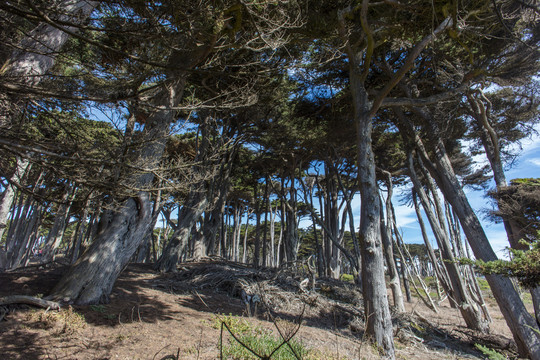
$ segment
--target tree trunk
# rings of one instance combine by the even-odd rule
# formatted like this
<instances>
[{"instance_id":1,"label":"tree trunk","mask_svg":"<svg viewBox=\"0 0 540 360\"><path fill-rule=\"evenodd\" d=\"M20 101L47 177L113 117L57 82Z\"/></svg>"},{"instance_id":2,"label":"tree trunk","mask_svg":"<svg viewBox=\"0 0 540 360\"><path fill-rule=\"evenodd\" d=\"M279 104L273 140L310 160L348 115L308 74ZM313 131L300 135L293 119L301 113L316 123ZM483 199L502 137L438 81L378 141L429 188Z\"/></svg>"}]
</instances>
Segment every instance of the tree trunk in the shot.
<instances>
[{"instance_id":1,"label":"tree trunk","mask_svg":"<svg viewBox=\"0 0 540 360\"><path fill-rule=\"evenodd\" d=\"M121 208L114 212L111 223L68 271L54 288L49 299L80 305L103 303L107 303L115 281L141 243L148 231L150 225L151 211L151 206L147 193L141 192L138 199L132 198L128 199Z\"/></svg>"},{"instance_id":2,"label":"tree trunk","mask_svg":"<svg viewBox=\"0 0 540 360\"><path fill-rule=\"evenodd\" d=\"M456 213L476 258L485 261L497 260L497 256L493 250L485 233L477 217L469 203L458 179L455 174L443 143L437 131L432 135L436 136L435 155L436 170L430 166L429 170L434 172L432 174L444 195ZM540 331L536 322L526 309L518 293L509 278L498 275L485 275L493 294L506 321L514 336L520 355L530 357L535 360L540 359Z\"/></svg>"},{"instance_id":3,"label":"tree trunk","mask_svg":"<svg viewBox=\"0 0 540 360\"><path fill-rule=\"evenodd\" d=\"M499 139L489 120L489 102L480 89L476 94L468 94L467 98L471 107L472 113L481 132L480 138L491 167L498 192L507 186L507 182L501 157ZM520 226L514 220L503 217L503 223L511 248L519 250L528 250L528 246L520 243L521 235ZM540 285L530 289L533 304L537 323L540 328ZM475 95L480 96L479 100ZM488 106L483 103L486 102Z\"/></svg>"},{"instance_id":4,"label":"tree trunk","mask_svg":"<svg viewBox=\"0 0 540 360\"><path fill-rule=\"evenodd\" d=\"M8 184L2 195L0 202L0 239L2 239L4 233L7 226L7 222L10 211L12 206L16 188L13 184L21 184L24 176L26 172L29 165L29 161L27 158L23 158L19 156L16 156L16 164L14 172L8 181ZM3 266L0 262L0 268Z\"/></svg>"},{"instance_id":5,"label":"tree trunk","mask_svg":"<svg viewBox=\"0 0 540 360\"><path fill-rule=\"evenodd\" d=\"M360 187L361 205L360 235L363 239L361 252L362 258L362 282L366 322L365 328L367 337L372 337L375 342L381 346L387 356L393 359L394 353L393 330L386 291L380 222L380 207L378 190L375 173L375 161L372 146L372 120L369 115L371 108L367 93L360 79L359 69L350 65L350 76L351 92L353 97L354 113L357 129L358 182Z\"/></svg>"},{"instance_id":6,"label":"tree trunk","mask_svg":"<svg viewBox=\"0 0 540 360\"><path fill-rule=\"evenodd\" d=\"M48 234L41 261L45 263L55 260L57 250L61 243L62 242L66 225L69 221L69 212L76 193L76 189L74 185L72 186L66 183L66 188L59 204L53 225Z\"/></svg>"},{"instance_id":7,"label":"tree trunk","mask_svg":"<svg viewBox=\"0 0 540 360\"><path fill-rule=\"evenodd\" d=\"M208 202L206 194L200 190L195 190L195 189L190 192L189 198L185 205L183 206L178 215L179 219L178 225L170 240L156 264L155 269L162 272L172 272L176 270L176 267L180 260L182 254L186 249L191 231L193 227L206 209Z\"/></svg>"},{"instance_id":8,"label":"tree trunk","mask_svg":"<svg viewBox=\"0 0 540 360\"><path fill-rule=\"evenodd\" d=\"M386 172L387 179L386 180L388 193L386 203L387 214L385 223L382 204L380 209L381 213L381 231L382 239L390 280L390 286L392 291L395 309L399 312L404 312L405 308L403 298L403 294L401 290L401 286L397 269L394 258L393 249L391 213L392 205L391 201L392 197L392 181L390 173Z\"/></svg>"},{"instance_id":9,"label":"tree trunk","mask_svg":"<svg viewBox=\"0 0 540 360\"><path fill-rule=\"evenodd\" d=\"M107 302L113 286L120 273L128 263L149 230L152 219L152 208L148 193L140 190L136 196L125 200L119 208L113 211L111 219L89 247L64 275L49 297L77 304L91 304ZM184 87L184 78L176 73L173 81L162 88L161 92L157 95L155 103L158 109L148 118L141 136L145 140L135 154L133 163L142 169L155 169L161 160L170 126L173 122L175 113L171 108L177 105L182 95ZM142 170L134 178L133 182L134 186L143 189L151 186L154 179L154 173Z\"/></svg>"},{"instance_id":10,"label":"tree trunk","mask_svg":"<svg viewBox=\"0 0 540 360\"><path fill-rule=\"evenodd\" d=\"M268 227L268 215L270 206L269 183L269 178L267 175L265 178L265 191L264 198L265 204L263 207L265 210L264 215L265 213L264 222L263 236L262 251L262 262L263 260L262 266L267 267L270 262L268 258L268 243L267 239Z\"/></svg>"},{"instance_id":11,"label":"tree trunk","mask_svg":"<svg viewBox=\"0 0 540 360\"><path fill-rule=\"evenodd\" d=\"M464 320L469 328L483 332L489 332L489 321L485 318L481 308L476 306L473 302L468 291L465 281L452 251L447 232L441 228L441 222L444 223L432 210L430 206L430 202L418 178L414 169L413 158L411 153L408 154L409 166L409 174L414 186L416 192L419 196L422 204L438 243L442 255L444 260L444 264L449 275L451 288L446 289L449 297L459 309ZM436 209L441 216L442 209L437 198L435 198Z\"/></svg>"}]
</instances>

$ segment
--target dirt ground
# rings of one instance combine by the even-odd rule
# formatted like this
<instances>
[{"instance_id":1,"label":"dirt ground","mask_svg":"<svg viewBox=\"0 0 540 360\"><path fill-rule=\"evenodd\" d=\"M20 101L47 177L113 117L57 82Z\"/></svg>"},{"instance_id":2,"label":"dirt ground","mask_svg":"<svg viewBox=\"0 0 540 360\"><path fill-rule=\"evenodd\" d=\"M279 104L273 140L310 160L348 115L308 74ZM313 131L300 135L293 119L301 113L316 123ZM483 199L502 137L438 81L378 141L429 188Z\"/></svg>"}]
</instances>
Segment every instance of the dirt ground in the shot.
<instances>
[{"instance_id":1,"label":"dirt ground","mask_svg":"<svg viewBox=\"0 0 540 360\"><path fill-rule=\"evenodd\" d=\"M301 317L302 325L294 338L310 350L310 359L378 359L376 349L363 339L360 300L356 294L348 292L352 286L336 282L320 283L317 291L305 292L294 288L295 277L277 274L272 279L282 276L287 285L280 288L267 288L266 311L259 310L255 316L248 317L247 309L241 299L241 289L226 282L233 277L217 277L215 268L209 268L208 263L184 264L176 274L162 274L154 272L149 265L131 265L124 271L114 287L110 303L105 305L64 307L61 311L46 310L24 305L12 305L0 307L3 318L0 322L0 359L162 359L169 354L171 359L218 359L220 355L220 313L244 317L252 325L277 332L271 318L283 319L293 322ZM450 308L446 302L441 305L437 314L413 297L413 303L407 303L407 313L394 315L396 353L398 359L465 359L486 358L473 346L479 343L496 350L511 358L516 357L510 332L497 308L490 301L489 309L493 318L491 334L481 334L467 329L457 310ZM20 271L0 274L0 296L17 295L41 296L48 293L62 274L64 267L58 266L47 269L34 267ZM259 275L246 268L229 266L219 269L220 274L231 270L255 280ZM228 343L231 336L224 331L224 344ZM285 323L285 327L293 328L295 324Z\"/></svg>"}]
</instances>

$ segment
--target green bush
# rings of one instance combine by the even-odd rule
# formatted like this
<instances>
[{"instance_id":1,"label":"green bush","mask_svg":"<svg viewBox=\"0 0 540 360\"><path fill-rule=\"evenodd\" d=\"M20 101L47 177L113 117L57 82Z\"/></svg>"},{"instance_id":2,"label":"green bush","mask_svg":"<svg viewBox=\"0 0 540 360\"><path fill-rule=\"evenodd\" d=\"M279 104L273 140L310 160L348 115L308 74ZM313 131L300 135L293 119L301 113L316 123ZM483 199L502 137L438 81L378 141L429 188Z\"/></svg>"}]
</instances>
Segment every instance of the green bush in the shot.
<instances>
[{"instance_id":1,"label":"green bush","mask_svg":"<svg viewBox=\"0 0 540 360\"><path fill-rule=\"evenodd\" d=\"M485 355L490 360L505 360L508 358L507 357L496 351L480 344L475 344L475 347Z\"/></svg>"}]
</instances>

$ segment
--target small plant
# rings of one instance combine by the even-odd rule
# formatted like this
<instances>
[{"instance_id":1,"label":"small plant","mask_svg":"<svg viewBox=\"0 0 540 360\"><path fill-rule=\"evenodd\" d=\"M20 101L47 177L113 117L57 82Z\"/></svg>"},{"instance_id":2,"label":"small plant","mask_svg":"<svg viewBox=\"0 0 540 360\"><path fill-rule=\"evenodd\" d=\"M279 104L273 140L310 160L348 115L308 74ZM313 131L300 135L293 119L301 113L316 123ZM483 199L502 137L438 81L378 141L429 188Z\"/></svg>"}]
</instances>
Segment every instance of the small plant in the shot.
<instances>
[{"instance_id":1,"label":"small plant","mask_svg":"<svg viewBox=\"0 0 540 360\"><path fill-rule=\"evenodd\" d=\"M107 313L107 309L106 306L102 305L90 305L90 308L91 310L102 314L104 318L109 319L107 320L112 320L116 318L116 316L112 314Z\"/></svg>"},{"instance_id":2,"label":"small plant","mask_svg":"<svg viewBox=\"0 0 540 360\"><path fill-rule=\"evenodd\" d=\"M53 335L71 335L80 329L86 327L86 322L84 316L74 311L70 305L68 308L57 312L45 311L41 311L33 312L28 315L28 320L34 322L39 327L47 330L52 329L60 325L62 326Z\"/></svg>"},{"instance_id":3,"label":"small plant","mask_svg":"<svg viewBox=\"0 0 540 360\"><path fill-rule=\"evenodd\" d=\"M105 313L106 311L106 307L103 305L90 305L90 309L93 311L101 313Z\"/></svg>"},{"instance_id":4,"label":"small plant","mask_svg":"<svg viewBox=\"0 0 540 360\"><path fill-rule=\"evenodd\" d=\"M244 334L250 332L262 332L262 329L259 327L255 327L251 324L245 319L240 317L231 314L227 315L215 315L213 319L211 324L212 328L216 329L220 329L223 322L227 325L230 330L236 334Z\"/></svg>"},{"instance_id":5,"label":"small plant","mask_svg":"<svg viewBox=\"0 0 540 360\"><path fill-rule=\"evenodd\" d=\"M295 353L299 355L300 359L304 359L309 352L300 342L293 340L288 341L288 345L281 346L277 351L272 352L284 342L281 338L272 336L270 331L260 334L248 333L237 337L243 342L241 344L233 339L230 340L228 345L223 348L223 354L225 359L243 360L252 359L259 359L252 352L269 357L272 353L272 359L279 360L297 360ZM294 352L290 350L294 348Z\"/></svg>"},{"instance_id":6,"label":"small plant","mask_svg":"<svg viewBox=\"0 0 540 360\"><path fill-rule=\"evenodd\" d=\"M244 319L230 315L228 316L216 316L212 325L214 327L220 326L222 333L220 342L221 356L222 359L244 360L255 359L290 360L308 359L309 352L301 342L292 339L300 327L294 323L281 322L282 327L287 330L282 331L277 321L273 322L281 336L274 336L271 331L258 326L254 326ZM225 328L233 338L229 339L228 344L223 344L223 331Z\"/></svg>"},{"instance_id":7,"label":"small plant","mask_svg":"<svg viewBox=\"0 0 540 360\"><path fill-rule=\"evenodd\" d=\"M482 352L489 360L505 360L508 358L507 357L500 353L483 345L477 343L475 346L478 350Z\"/></svg>"}]
</instances>

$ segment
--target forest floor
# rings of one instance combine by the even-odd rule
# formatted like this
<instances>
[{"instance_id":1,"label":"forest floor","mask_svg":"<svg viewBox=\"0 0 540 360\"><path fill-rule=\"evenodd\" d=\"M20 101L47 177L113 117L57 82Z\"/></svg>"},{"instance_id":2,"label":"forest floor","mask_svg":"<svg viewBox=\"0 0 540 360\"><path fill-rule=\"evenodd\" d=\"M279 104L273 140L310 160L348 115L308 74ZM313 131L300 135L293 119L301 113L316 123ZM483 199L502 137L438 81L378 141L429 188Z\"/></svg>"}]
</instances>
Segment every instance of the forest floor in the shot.
<instances>
[{"instance_id":1,"label":"forest floor","mask_svg":"<svg viewBox=\"0 0 540 360\"><path fill-rule=\"evenodd\" d=\"M152 271L151 266L143 264L131 265L123 272L115 285L109 303L104 305L63 307L60 311L39 309L24 305L12 305L0 307L0 359L162 359L168 355L170 359L219 359L221 350L231 358L242 358L229 331L225 327L221 333L221 322L225 320L234 335L246 339L253 333L256 342L266 342L267 350L255 350L261 354L282 342L277 326L285 337L294 335L293 339L304 351L302 359L378 359L377 349L363 339L362 304L361 295L352 284L334 280L317 279L316 291L307 291L299 284L305 274L293 269L277 270L257 270L230 262L208 261L181 264L177 273L162 274ZM393 315L397 359L479 359L488 358L474 346L479 343L510 358L515 358L515 344L500 312L487 293L489 309L493 320L490 334L483 334L467 329L458 311L443 301L437 314L429 309L414 296L412 303L406 303L407 312ZM64 266L52 266L46 269L35 267L13 272L0 274L0 297L14 294L40 296L49 292L62 274ZM256 295L257 309L245 305L241 295ZM278 342L269 346L268 338Z\"/></svg>"}]
</instances>

